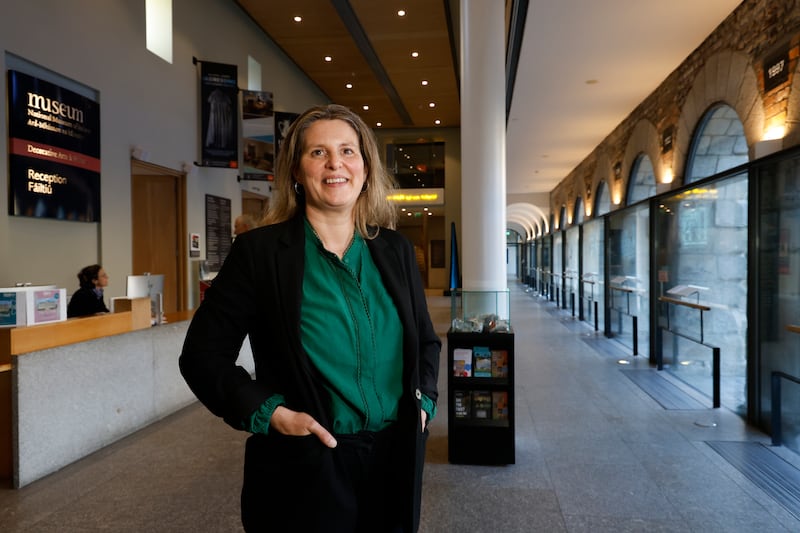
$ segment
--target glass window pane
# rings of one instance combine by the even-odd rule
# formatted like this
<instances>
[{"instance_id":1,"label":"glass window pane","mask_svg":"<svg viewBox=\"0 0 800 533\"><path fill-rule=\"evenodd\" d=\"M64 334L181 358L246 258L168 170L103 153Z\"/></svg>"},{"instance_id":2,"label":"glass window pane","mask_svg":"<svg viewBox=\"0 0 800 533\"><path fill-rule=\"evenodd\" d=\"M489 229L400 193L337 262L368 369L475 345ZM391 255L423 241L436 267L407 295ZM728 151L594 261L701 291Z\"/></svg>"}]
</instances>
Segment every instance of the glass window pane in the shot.
<instances>
[{"instance_id":1,"label":"glass window pane","mask_svg":"<svg viewBox=\"0 0 800 533\"><path fill-rule=\"evenodd\" d=\"M800 325L800 224L800 159L795 158L774 163L757 171L759 203L758 234L758 297L756 319L758 323L760 384L760 422L763 427L770 427L772 388L770 381L773 371L782 372L794 377L800 377L800 335L786 327ZM800 453L800 385L786 379L780 379L781 423L782 444Z\"/></svg>"},{"instance_id":2,"label":"glass window pane","mask_svg":"<svg viewBox=\"0 0 800 533\"><path fill-rule=\"evenodd\" d=\"M683 302L679 304L660 301L658 307L658 323L663 332L662 347L665 367L683 380L708 396L712 397L712 347L720 348L722 405L744 415L746 408L747 257L748 247L748 181L746 173L740 175L679 193L663 201L657 211L655 246L659 295ZM685 303L706 306L708 310L702 311Z\"/></svg>"},{"instance_id":3,"label":"glass window pane","mask_svg":"<svg viewBox=\"0 0 800 533\"><path fill-rule=\"evenodd\" d=\"M613 215L609 219L609 309L612 333L624 344L634 350L633 329L635 316L637 336L637 354L649 355L650 278L649 265L649 207L645 205Z\"/></svg>"}]
</instances>

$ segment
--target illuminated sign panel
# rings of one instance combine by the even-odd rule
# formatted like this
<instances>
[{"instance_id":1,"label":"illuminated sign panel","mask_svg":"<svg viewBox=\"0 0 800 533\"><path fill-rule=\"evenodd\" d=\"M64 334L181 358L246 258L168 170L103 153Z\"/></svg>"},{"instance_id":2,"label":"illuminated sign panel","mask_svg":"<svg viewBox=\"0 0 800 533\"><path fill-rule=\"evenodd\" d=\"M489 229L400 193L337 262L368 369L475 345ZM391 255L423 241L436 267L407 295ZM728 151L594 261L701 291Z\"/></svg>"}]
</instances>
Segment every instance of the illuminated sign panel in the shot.
<instances>
[{"instance_id":1,"label":"illuminated sign panel","mask_svg":"<svg viewBox=\"0 0 800 533\"><path fill-rule=\"evenodd\" d=\"M399 205L415 206L438 205L444 205L444 188L433 188L431 189L397 189L391 194L387 198L391 201Z\"/></svg>"},{"instance_id":2,"label":"illuminated sign panel","mask_svg":"<svg viewBox=\"0 0 800 533\"><path fill-rule=\"evenodd\" d=\"M13 215L93 222L100 221L100 110L98 102L54 84L17 71L8 70L9 187L9 214Z\"/></svg>"}]
</instances>

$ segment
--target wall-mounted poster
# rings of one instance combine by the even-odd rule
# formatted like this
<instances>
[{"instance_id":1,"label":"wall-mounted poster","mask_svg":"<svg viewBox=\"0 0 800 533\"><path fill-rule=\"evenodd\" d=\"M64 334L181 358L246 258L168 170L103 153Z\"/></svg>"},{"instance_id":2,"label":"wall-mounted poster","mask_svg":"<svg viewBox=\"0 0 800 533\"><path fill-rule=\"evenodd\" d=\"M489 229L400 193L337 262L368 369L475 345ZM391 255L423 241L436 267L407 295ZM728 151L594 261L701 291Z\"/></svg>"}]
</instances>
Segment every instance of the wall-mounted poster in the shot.
<instances>
[{"instance_id":1,"label":"wall-mounted poster","mask_svg":"<svg viewBox=\"0 0 800 533\"><path fill-rule=\"evenodd\" d=\"M206 222L206 269L210 272L218 272L223 262L230 250L232 238L231 223L231 199L206 194L205 198L206 202L205 208Z\"/></svg>"},{"instance_id":2,"label":"wall-mounted poster","mask_svg":"<svg viewBox=\"0 0 800 533\"><path fill-rule=\"evenodd\" d=\"M282 142L286 138L290 125L301 115L297 113L279 112L275 112L275 153L277 158Z\"/></svg>"},{"instance_id":3,"label":"wall-mounted poster","mask_svg":"<svg viewBox=\"0 0 800 533\"><path fill-rule=\"evenodd\" d=\"M237 66L206 62L201 62L201 138L202 142L201 153L201 166L238 168L238 101Z\"/></svg>"},{"instance_id":4,"label":"wall-mounted poster","mask_svg":"<svg viewBox=\"0 0 800 533\"><path fill-rule=\"evenodd\" d=\"M275 118L273 112L273 96L271 92L259 91L243 91L242 97L243 105L242 125L243 137L243 178L247 180L259 180L272 181L274 177L275 135Z\"/></svg>"},{"instance_id":5,"label":"wall-mounted poster","mask_svg":"<svg viewBox=\"0 0 800 533\"><path fill-rule=\"evenodd\" d=\"M9 185L9 214L14 215L91 222L100 221L100 108L98 102L57 85L17 71L8 70Z\"/></svg>"}]
</instances>

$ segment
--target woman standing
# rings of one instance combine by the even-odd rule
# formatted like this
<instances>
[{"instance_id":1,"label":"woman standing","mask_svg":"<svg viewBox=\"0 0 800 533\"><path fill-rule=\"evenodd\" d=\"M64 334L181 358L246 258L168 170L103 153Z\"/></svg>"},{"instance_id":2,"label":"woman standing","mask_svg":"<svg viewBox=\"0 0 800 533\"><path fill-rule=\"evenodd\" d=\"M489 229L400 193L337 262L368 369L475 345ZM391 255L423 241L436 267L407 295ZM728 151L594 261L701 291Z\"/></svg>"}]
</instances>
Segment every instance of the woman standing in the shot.
<instances>
[{"instance_id":1,"label":"woman standing","mask_svg":"<svg viewBox=\"0 0 800 533\"><path fill-rule=\"evenodd\" d=\"M251 432L246 448L242 497L242 521L247 531L410 532L418 527L427 424L436 413L438 363L441 344L432 327L412 244L394 230L396 212L387 199L393 182L381 164L374 134L358 116L343 106L331 105L309 109L292 124L281 147L276 170L276 199L262 226L238 237L191 323L180 360L181 372L196 395L209 409L233 427ZM249 334L256 370L255 379L235 363L242 343Z\"/></svg>"}]
</instances>

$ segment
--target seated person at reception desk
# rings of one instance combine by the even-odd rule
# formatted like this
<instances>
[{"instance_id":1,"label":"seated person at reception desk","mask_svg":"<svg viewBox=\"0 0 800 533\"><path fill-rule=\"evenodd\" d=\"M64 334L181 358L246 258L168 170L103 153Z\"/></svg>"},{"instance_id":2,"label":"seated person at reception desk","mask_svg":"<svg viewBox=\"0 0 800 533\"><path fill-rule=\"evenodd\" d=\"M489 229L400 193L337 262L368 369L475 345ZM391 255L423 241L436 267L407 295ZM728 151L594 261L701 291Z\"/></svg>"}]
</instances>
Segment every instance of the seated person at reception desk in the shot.
<instances>
[{"instance_id":1,"label":"seated person at reception desk","mask_svg":"<svg viewBox=\"0 0 800 533\"><path fill-rule=\"evenodd\" d=\"M95 264L84 267L77 275L79 281L80 287L72 296L67 308L67 318L86 316L92 315L98 313L107 313L109 311L104 302L103 295L103 290L108 284L109 277L101 265Z\"/></svg>"}]
</instances>

